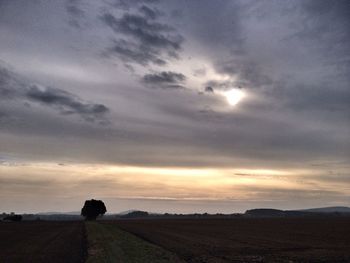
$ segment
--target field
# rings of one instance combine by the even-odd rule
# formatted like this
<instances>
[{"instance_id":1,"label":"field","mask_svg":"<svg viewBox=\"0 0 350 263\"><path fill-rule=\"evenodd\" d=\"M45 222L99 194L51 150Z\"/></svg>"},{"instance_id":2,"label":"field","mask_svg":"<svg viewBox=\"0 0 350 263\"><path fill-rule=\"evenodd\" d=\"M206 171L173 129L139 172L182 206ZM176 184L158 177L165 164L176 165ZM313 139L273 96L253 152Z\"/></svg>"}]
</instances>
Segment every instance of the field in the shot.
<instances>
[{"instance_id":1,"label":"field","mask_svg":"<svg viewBox=\"0 0 350 263\"><path fill-rule=\"evenodd\" d=\"M143 220L123 220L113 224L146 240L159 245L176 254L187 262L290 262L350 262L350 218L301 218L245 219L211 219Z\"/></svg>"},{"instance_id":2,"label":"field","mask_svg":"<svg viewBox=\"0 0 350 263\"><path fill-rule=\"evenodd\" d=\"M84 227L82 222L8 222L6 223L0 223L0 262L21 262L25 263L34 262L51 262L56 263L60 262L75 263L84 262L84 244L83 231Z\"/></svg>"},{"instance_id":3,"label":"field","mask_svg":"<svg viewBox=\"0 0 350 263\"><path fill-rule=\"evenodd\" d=\"M261 262L284 262L288 263L305 262L327 262L331 263L350 262L350 218L339 218L273 218L197 219L138 219L92 222L4 222L0 223L0 262L51 262L56 263L61 262L76 263L80 262L95 263L187 263Z\"/></svg>"},{"instance_id":4,"label":"field","mask_svg":"<svg viewBox=\"0 0 350 263\"><path fill-rule=\"evenodd\" d=\"M183 262L175 255L154 244L145 241L127 232L121 230L113 224L102 224L94 222L87 222L86 227L88 235L88 256L87 263L97 263L101 262L120 263L143 263L147 262L154 263L178 263Z\"/></svg>"}]
</instances>

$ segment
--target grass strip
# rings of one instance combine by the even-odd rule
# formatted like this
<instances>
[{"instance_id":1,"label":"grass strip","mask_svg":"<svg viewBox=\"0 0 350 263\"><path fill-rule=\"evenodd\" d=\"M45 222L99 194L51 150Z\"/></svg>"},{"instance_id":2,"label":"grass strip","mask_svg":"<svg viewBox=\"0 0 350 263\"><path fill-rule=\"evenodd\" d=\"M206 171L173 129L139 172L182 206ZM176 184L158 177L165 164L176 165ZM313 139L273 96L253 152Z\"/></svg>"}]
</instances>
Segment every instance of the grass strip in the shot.
<instances>
[{"instance_id":1,"label":"grass strip","mask_svg":"<svg viewBox=\"0 0 350 263\"><path fill-rule=\"evenodd\" d=\"M134 235L122 230L113 224L94 222L86 222L86 226L88 246L88 254L87 263L107 263L111 262L116 263L176 263L183 262L174 254L160 247L139 238Z\"/></svg>"}]
</instances>

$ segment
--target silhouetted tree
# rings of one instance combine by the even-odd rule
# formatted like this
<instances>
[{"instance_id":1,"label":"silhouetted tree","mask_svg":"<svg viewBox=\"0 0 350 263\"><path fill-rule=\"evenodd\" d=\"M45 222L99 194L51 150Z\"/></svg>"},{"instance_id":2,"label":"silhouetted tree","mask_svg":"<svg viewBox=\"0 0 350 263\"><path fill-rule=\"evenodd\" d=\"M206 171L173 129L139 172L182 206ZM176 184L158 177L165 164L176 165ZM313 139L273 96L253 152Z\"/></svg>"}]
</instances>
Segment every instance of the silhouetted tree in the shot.
<instances>
[{"instance_id":1,"label":"silhouetted tree","mask_svg":"<svg viewBox=\"0 0 350 263\"><path fill-rule=\"evenodd\" d=\"M107 210L106 209L105 205L101 200L97 200L91 199L93 200L86 200L84 206L81 211L81 215L85 217L86 220L96 220L96 218L100 215L101 215L105 214Z\"/></svg>"}]
</instances>

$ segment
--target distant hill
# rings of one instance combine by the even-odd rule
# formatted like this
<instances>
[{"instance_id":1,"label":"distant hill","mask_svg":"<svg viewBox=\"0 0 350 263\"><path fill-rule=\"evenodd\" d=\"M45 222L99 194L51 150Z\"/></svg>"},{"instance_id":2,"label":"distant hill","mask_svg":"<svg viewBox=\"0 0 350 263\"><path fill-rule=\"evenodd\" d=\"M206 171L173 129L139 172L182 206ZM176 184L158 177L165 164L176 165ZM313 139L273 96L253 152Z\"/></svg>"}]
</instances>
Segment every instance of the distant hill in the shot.
<instances>
[{"instance_id":1,"label":"distant hill","mask_svg":"<svg viewBox=\"0 0 350 263\"><path fill-rule=\"evenodd\" d=\"M245 215L252 216L281 216L285 214L285 211L276 209L266 208L258 208L260 209L255 209L247 210L245 213Z\"/></svg>"},{"instance_id":2,"label":"distant hill","mask_svg":"<svg viewBox=\"0 0 350 263\"><path fill-rule=\"evenodd\" d=\"M115 214L117 215L125 215L133 212L140 211L135 209L131 209L129 210L124 211L117 213Z\"/></svg>"},{"instance_id":3,"label":"distant hill","mask_svg":"<svg viewBox=\"0 0 350 263\"><path fill-rule=\"evenodd\" d=\"M336 213L334 212L343 213L350 213L350 207L338 206L334 206L336 207L331 207L315 208L299 210L297 211L320 213Z\"/></svg>"},{"instance_id":4,"label":"distant hill","mask_svg":"<svg viewBox=\"0 0 350 263\"><path fill-rule=\"evenodd\" d=\"M122 218L141 218L148 217L149 215L149 213L145 211L134 211L130 212L126 214L119 216Z\"/></svg>"},{"instance_id":5,"label":"distant hill","mask_svg":"<svg viewBox=\"0 0 350 263\"><path fill-rule=\"evenodd\" d=\"M282 210L267 208L262 208L247 210L244 215L250 217L298 217L321 216L335 216L340 215L349 216L350 214L350 208L348 207L325 207L323 208L315 208L299 210Z\"/></svg>"}]
</instances>

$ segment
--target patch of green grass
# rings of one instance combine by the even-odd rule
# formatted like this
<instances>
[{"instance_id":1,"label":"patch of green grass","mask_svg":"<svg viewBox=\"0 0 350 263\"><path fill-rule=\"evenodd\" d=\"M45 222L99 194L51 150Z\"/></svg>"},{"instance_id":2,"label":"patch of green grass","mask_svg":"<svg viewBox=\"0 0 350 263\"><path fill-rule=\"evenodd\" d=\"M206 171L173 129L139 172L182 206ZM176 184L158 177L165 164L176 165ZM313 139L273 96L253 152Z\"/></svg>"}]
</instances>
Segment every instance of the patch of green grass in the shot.
<instances>
[{"instance_id":1,"label":"patch of green grass","mask_svg":"<svg viewBox=\"0 0 350 263\"><path fill-rule=\"evenodd\" d=\"M111 262L116 263L175 263L183 262L177 256L166 250L160 247L143 240L127 232L120 229L115 224L105 224L97 222L86 222L86 226L88 243L88 254L87 263L107 263Z\"/></svg>"}]
</instances>

